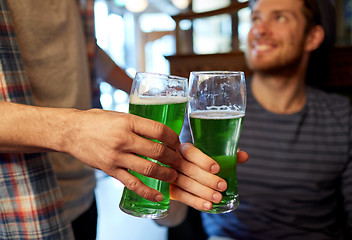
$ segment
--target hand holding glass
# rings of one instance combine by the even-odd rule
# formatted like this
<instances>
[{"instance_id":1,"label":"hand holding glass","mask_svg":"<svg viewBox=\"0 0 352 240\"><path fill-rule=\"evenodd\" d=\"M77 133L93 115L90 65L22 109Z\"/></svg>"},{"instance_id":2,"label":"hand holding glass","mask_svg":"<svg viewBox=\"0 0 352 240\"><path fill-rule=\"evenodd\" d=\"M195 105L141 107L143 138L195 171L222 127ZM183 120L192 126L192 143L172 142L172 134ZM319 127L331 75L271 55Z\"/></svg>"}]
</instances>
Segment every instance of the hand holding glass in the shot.
<instances>
[{"instance_id":1,"label":"hand holding glass","mask_svg":"<svg viewBox=\"0 0 352 240\"><path fill-rule=\"evenodd\" d=\"M246 106L246 90L244 72L191 72L190 76L188 112L193 140L196 147L218 162L220 166L220 171L217 175L226 180L228 185L227 190L222 193L223 197L222 201L216 205L214 202L213 207L208 213L223 213L231 211L237 208L239 203L236 172L237 156L237 148Z\"/></svg>"},{"instance_id":2,"label":"hand holding glass","mask_svg":"<svg viewBox=\"0 0 352 240\"><path fill-rule=\"evenodd\" d=\"M129 113L157 121L162 123L168 126L178 134L180 134L184 119L187 100L187 78L166 75L154 73L137 73L133 81L130 97ZM169 183L144 176L133 171L129 170L129 172L140 179L146 185L159 191L163 194L163 200L160 202L153 202L145 199L125 187L123 193L120 204L121 210L130 215L147 218L160 218L166 216L169 210ZM164 165L156 160L144 157L149 160Z\"/></svg>"}]
</instances>

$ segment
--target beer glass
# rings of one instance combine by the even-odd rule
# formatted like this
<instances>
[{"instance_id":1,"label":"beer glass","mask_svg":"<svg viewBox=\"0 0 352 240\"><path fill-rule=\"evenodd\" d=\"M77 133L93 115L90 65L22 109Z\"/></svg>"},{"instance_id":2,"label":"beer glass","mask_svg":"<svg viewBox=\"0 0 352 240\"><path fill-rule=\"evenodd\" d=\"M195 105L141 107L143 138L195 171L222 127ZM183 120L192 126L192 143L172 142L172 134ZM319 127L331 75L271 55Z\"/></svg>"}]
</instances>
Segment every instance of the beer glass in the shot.
<instances>
[{"instance_id":1,"label":"beer glass","mask_svg":"<svg viewBox=\"0 0 352 240\"><path fill-rule=\"evenodd\" d=\"M214 203L212 209L208 213L222 213L229 212L237 208L239 203L236 172L237 154L237 148L246 106L246 94L245 77L243 72L232 72L215 71L211 72L191 72L190 76L188 113L193 141L195 146L203 152L217 161L220 166L220 171L217 175L226 180L228 187L222 194L223 198L219 204Z\"/></svg>"},{"instance_id":2,"label":"beer glass","mask_svg":"<svg viewBox=\"0 0 352 240\"><path fill-rule=\"evenodd\" d=\"M187 98L188 82L186 78L154 73L146 73L138 72L134 78L130 95L129 113L160 122L166 125L179 134L183 124L187 102ZM129 169L129 172L140 179L146 185L157 190L163 194L163 200L160 202L153 202L145 199L125 187L123 193L120 203L120 209L124 212L133 216L156 219L166 216L169 210L169 183L142 175ZM140 156L157 163L166 166L156 160Z\"/></svg>"}]
</instances>

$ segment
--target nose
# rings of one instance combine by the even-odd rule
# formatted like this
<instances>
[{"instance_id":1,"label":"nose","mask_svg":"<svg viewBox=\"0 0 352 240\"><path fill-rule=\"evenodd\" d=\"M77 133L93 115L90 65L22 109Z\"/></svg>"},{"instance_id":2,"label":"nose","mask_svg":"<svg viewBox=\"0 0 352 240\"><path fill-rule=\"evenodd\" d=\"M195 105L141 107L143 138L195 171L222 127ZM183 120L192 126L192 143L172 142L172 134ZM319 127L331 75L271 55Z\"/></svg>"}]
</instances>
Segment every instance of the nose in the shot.
<instances>
[{"instance_id":1,"label":"nose","mask_svg":"<svg viewBox=\"0 0 352 240\"><path fill-rule=\"evenodd\" d=\"M267 36L271 34L271 31L269 23L267 21L261 20L261 21L254 24L253 23L252 30L252 31L255 37L258 37Z\"/></svg>"}]
</instances>

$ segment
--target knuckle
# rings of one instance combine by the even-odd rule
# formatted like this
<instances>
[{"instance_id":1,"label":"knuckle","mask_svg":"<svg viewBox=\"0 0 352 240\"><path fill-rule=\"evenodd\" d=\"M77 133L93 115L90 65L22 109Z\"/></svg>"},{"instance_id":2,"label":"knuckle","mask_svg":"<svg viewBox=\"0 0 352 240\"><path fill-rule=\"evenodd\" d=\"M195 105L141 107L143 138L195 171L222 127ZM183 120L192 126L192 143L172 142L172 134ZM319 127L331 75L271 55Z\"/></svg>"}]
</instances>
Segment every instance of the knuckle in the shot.
<instances>
[{"instance_id":1,"label":"knuckle","mask_svg":"<svg viewBox=\"0 0 352 240\"><path fill-rule=\"evenodd\" d=\"M182 185L182 189L183 187L185 190L189 190L192 186L191 180L190 182L187 178L186 181L185 179Z\"/></svg>"},{"instance_id":2,"label":"knuckle","mask_svg":"<svg viewBox=\"0 0 352 240\"><path fill-rule=\"evenodd\" d=\"M155 120L153 128L154 129L156 133L159 138L163 136L164 135L166 130L166 126L163 124L159 122L156 122Z\"/></svg>"},{"instance_id":3,"label":"knuckle","mask_svg":"<svg viewBox=\"0 0 352 240\"><path fill-rule=\"evenodd\" d=\"M141 196L146 199L149 199L150 194L150 190L149 189L145 189L141 191L140 196Z\"/></svg>"},{"instance_id":4,"label":"knuckle","mask_svg":"<svg viewBox=\"0 0 352 240\"><path fill-rule=\"evenodd\" d=\"M185 143L181 144L181 150L183 154L184 152L187 156L190 151L191 153L191 147L194 146L190 143Z\"/></svg>"},{"instance_id":5,"label":"knuckle","mask_svg":"<svg viewBox=\"0 0 352 240\"><path fill-rule=\"evenodd\" d=\"M178 153L176 153L176 157L171 156L168 158L169 160L167 164L173 168L174 169L178 171L181 171L182 173L183 165L184 163L182 159L178 157Z\"/></svg>"},{"instance_id":6,"label":"knuckle","mask_svg":"<svg viewBox=\"0 0 352 240\"><path fill-rule=\"evenodd\" d=\"M114 138L114 147L118 149L119 149L126 145L126 139L121 137L118 137Z\"/></svg>"},{"instance_id":7,"label":"knuckle","mask_svg":"<svg viewBox=\"0 0 352 240\"><path fill-rule=\"evenodd\" d=\"M126 187L132 191L136 191L139 187L141 184L141 182L137 180L130 180L126 182L125 185Z\"/></svg>"},{"instance_id":8,"label":"knuckle","mask_svg":"<svg viewBox=\"0 0 352 240\"><path fill-rule=\"evenodd\" d=\"M132 114L125 114L123 120L124 118L124 124L125 124L131 128L132 129L135 123L135 116Z\"/></svg>"},{"instance_id":9,"label":"knuckle","mask_svg":"<svg viewBox=\"0 0 352 240\"><path fill-rule=\"evenodd\" d=\"M135 140L132 136L128 137L120 135L120 136L115 137L113 140L113 145L114 149L120 150L125 150L129 148L129 147L134 145L135 144Z\"/></svg>"},{"instance_id":10,"label":"knuckle","mask_svg":"<svg viewBox=\"0 0 352 240\"><path fill-rule=\"evenodd\" d=\"M192 164L187 164L187 163L181 166L181 170L185 175L190 176L198 176L202 173L198 171L198 167L193 166Z\"/></svg>"},{"instance_id":11,"label":"knuckle","mask_svg":"<svg viewBox=\"0 0 352 240\"><path fill-rule=\"evenodd\" d=\"M158 165L156 163L150 162L149 162L146 166L144 170L144 175L147 176L154 176L158 171Z\"/></svg>"},{"instance_id":12,"label":"knuckle","mask_svg":"<svg viewBox=\"0 0 352 240\"><path fill-rule=\"evenodd\" d=\"M164 155L165 151L165 146L161 144L157 143L153 145L153 152L155 157L160 158Z\"/></svg>"},{"instance_id":13,"label":"knuckle","mask_svg":"<svg viewBox=\"0 0 352 240\"><path fill-rule=\"evenodd\" d=\"M119 125L124 128L128 130L129 131L134 132L136 128L136 122L135 117L137 117L131 114L127 114L123 116L122 119L121 123Z\"/></svg>"}]
</instances>

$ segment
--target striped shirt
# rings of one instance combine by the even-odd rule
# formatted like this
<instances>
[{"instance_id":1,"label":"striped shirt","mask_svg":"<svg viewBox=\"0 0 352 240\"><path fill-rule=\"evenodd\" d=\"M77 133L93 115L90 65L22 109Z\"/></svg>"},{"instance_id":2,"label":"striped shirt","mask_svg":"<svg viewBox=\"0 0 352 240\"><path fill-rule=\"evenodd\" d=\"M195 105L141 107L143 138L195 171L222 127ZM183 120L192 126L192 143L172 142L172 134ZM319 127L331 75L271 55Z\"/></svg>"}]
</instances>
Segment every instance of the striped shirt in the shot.
<instances>
[{"instance_id":1,"label":"striped shirt","mask_svg":"<svg viewBox=\"0 0 352 240\"><path fill-rule=\"evenodd\" d=\"M274 114L267 111L260 106L248 89L247 111L244 121L239 143L240 148L249 153L250 158L248 162L238 166L237 171L240 202L239 208L229 214L210 214L202 213L203 225L205 230L209 236L221 236L241 240L259 239L263 240L290 239L308 240L339 239L352 239L352 154L351 149L352 139L351 134L352 124L350 103L347 99L311 88L307 88L307 102L304 108L298 113L286 115ZM347 236L342 237L345 231Z\"/></svg>"},{"instance_id":2,"label":"striped shirt","mask_svg":"<svg viewBox=\"0 0 352 240\"><path fill-rule=\"evenodd\" d=\"M63 216L63 207L64 205L57 181L47 154L43 153L33 154L13 154L1 153L0 158L0 239L73 239L73 236L70 223ZM13 23L8 8L6 0L0 0L0 101L20 103L22 104L33 105L33 99L29 81L25 71L23 63L13 29ZM95 45L93 13L94 0L76 0L80 5L83 19L86 20L84 26L86 30L88 55L91 63L93 60ZM89 31L86 29L93 29Z\"/></svg>"}]
</instances>

